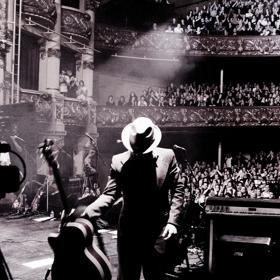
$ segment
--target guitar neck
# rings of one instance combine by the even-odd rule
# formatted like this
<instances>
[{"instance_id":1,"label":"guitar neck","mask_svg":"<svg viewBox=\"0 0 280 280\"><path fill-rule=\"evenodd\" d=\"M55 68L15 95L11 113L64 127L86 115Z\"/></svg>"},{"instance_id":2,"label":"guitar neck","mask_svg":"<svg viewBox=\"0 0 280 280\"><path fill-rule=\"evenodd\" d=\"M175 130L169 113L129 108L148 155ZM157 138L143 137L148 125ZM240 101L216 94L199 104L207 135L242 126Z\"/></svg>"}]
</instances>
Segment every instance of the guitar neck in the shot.
<instances>
[{"instance_id":1,"label":"guitar neck","mask_svg":"<svg viewBox=\"0 0 280 280\"><path fill-rule=\"evenodd\" d=\"M60 173L58 168L53 166L53 173L57 186L57 187L59 191L62 203L64 209L66 214L70 213L70 208L68 204L66 194L64 189L63 186L61 179Z\"/></svg>"}]
</instances>

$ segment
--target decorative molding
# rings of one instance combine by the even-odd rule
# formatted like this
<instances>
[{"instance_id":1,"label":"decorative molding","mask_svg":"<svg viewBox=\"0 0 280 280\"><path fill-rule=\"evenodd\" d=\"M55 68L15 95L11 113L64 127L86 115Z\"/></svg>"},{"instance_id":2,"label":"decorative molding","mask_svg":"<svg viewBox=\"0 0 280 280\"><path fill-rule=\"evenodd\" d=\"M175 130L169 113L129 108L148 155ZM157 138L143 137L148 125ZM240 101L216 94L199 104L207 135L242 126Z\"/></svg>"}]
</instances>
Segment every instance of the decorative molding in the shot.
<instances>
[{"instance_id":1,"label":"decorative molding","mask_svg":"<svg viewBox=\"0 0 280 280\"><path fill-rule=\"evenodd\" d=\"M145 116L150 118L159 125L163 127L219 127L240 126L244 127L249 126L280 126L280 107L208 107L204 108L198 107L177 107L173 108L159 107L113 107L97 106L97 127L122 127L136 117Z\"/></svg>"},{"instance_id":2,"label":"decorative molding","mask_svg":"<svg viewBox=\"0 0 280 280\"><path fill-rule=\"evenodd\" d=\"M89 110L88 109L88 104L87 102L83 102L68 98L70 99L65 98L64 103L63 114L64 112L64 123L68 125L83 126L87 125L88 119Z\"/></svg>"},{"instance_id":3,"label":"decorative molding","mask_svg":"<svg viewBox=\"0 0 280 280\"><path fill-rule=\"evenodd\" d=\"M84 60L83 63L83 69L87 69L94 70L94 62L91 60ZM82 61L80 57L77 61L76 59L76 70L79 71L80 71L82 66Z\"/></svg>"},{"instance_id":4,"label":"decorative molding","mask_svg":"<svg viewBox=\"0 0 280 280\"><path fill-rule=\"evenodd\" d=\"M20 94L20 103L34 103L35 105L36 115L36 119L39 121L48 122L51 120L52 114L52 100L51 95L50 95L46 93L42 93L26 91L21 91Z\"/></svg>"},{"instance_id":5,"label":"decorative molding","mask_svg":"<svg viewBox=\"0 0 280 280\"><path fill-rule=\"evenodd\" d=\"M258 36L236 37L197 37L189 37L189 41L190 47L189 53L196 55L203 55L207 54L212 55L242 56L255 56L280 55L280 36L263 36L265 37Z\"/></svg>"},{"instance_id":6,"label":"decorative molding","mask_svg":"<svg viewBox=\"0 0 280 280\"><path fill-rule=\"evenodd\" d=\"M69 9L66 7L62 7L61 12L61 30L62 34L66 36L75 40L81 43L88 45L89 42L91 37L92 29L92 24L90 15L86 13L82 12L78 11L80 10Z\"/></svg>"},{"instance_id":7,"label":"decorative molding","mask_svg":"<svg viewBox=\"0 0 280 280\"><path fill-rule=\"evenodd\" d=\"M63 113L64 109L63 111L64 106L63 103L56 103L55 106L55 116L56 120L58 120L62 121L63 119Z\"/></svg>"},{"instance_id":8,"label":"decorative molding","mask_svg":"<svg viewBox=\"0 0 280 280\"><path fill-rule=\"evenodd\" d=\"M181 128L188 127L240 127L271 126L280 126L280 106L238 107L145 107L116 107L96 106L96 102L85 101L81 101L74 99L62 97L62 102L57 102L49 93L41 93L34 91L21 90L20 97L20 103L34 103L36 110L36 119L40 122L49 122L52 118L54 109L56 119L62 121L66 125L86 127L95 125L99 128L104 127L122 127L137 117L144 116L151 118L156 123L162 127L170 128L171 127ZM54 107L52 102L56 102Z\"/></svg>"},{"instance_id":9,"label":"decorative molding","mask_svg":"<svg viewBox=\"0 0 280 280\"><path fill-rule=\"evenodd\" d=\"M89 99L88 104L88 126L91 127L95 126L96 124L97 105L95 101L90 101ZM97 136L98 138L98 135Z\"/></svg>"},{"instance_id":10,"label":"decorative molding","mask_svg":"<svg viewBox=\"0 0 280 280\"><path fill-rule=\"evenodd\" d=\"M87 69L94 70L94 62L92 61L83 61L83 69Z\"/></svg>"},{"instance_id":11,"label":"decorative molding","mask_svg":"<svg viewBox=\"0 0 280 280\"><path fill-rule=\"evenodd\" d=\"M280 36L186 36L185 34L167 33L163 31L152 31L145 33L102 25L95 25L95 43L96 47L106 49L127 51L132 53L136 51L141 54L145 55L147 52L159 55L161 53L173 55L184 55L201 56L205 55L212 56L216 56L220 55L225 56L273 56L280 55Z\"/></svg>"},{"instance_id":12,"label":"decorative molding","mask_svg":"<svg viewBox=\"0 0 280 280\"><path fill-rule=\"evenodd\" d=\"M0 55L3 59L4 58L6 53L9 51L10 47L10 46L8 43L8 38L7 21L7 0L0 0L0 23L1 21L0 28ZM2 65L1 63L1 68L3 68Z\"/></svg>"},{"instance_id":13,"label":"decorative molding","mask_svg":"<svg viewBox=\"0 0 280 280\"><path fill-rule=\"evenodd\" d=\"M39 50L40 57L43 61L45 59L47 55L46 40L45 38L41 38L38 40Z\"/></svg>"},{"instance_id":14,"label":"decorative molding","mask_svg":"<svg viewBox=\"0 0 280 280\"><path fill-rule=\"evenodd\" d=\"M61 53L60 49L54 48L48 48L47 53L48 57L54 57L59 58L61 57Z\"/></svg>"},{"instance_id":15,"label":"decorative molding","mask_svg":"<svg viewBox=\"0 0 280 280\"><path fill-rule=\"evenodd\" d=\"M36 119L40 122L50 122L55 116L55 119L61 121L66 125L86 127L90 124L95 126L96 120L96 103L92 101L80 101L76 99L62 97L60 98L56 98L51 94L44 92L41 93L37 91L29 90L22 89L20 95L20 103L34 103L36 110Z\"/></svg>"},{"instance_id":16,"label":"decorative molding","mask_svg":"<svg viewBox=\"0 0 280 280\"><path fill-rule=\"evenodd\" d=\"M76 62L76 71L80 71L81 69L81 57L77 57Z\"/></svg>"},{"instance_id":17,"label":"decorative molding","mask_svg":"<svg viewBox=\"0 0 280 280\"><path fill-rule=\"evenodd\" d=\"M31 20L51 29L53 29L55 25L57 17L57 13L56 8L55 1L51 0L23 0L23 17L29 19L27 18L31 18Z\"/></svg>"}]
</instances>

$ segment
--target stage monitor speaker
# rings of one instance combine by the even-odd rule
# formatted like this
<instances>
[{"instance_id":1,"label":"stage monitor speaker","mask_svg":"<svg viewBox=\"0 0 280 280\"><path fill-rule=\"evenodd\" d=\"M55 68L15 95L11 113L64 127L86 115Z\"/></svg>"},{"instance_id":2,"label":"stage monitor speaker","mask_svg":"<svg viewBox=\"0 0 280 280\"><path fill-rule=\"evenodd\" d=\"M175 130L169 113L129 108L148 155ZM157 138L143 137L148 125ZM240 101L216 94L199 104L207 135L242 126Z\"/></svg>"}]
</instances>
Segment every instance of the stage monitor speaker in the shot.
<instances>
[{"instance_id":1,"label":"stage monitor speaker","mask_svg":"<svg viewBox=\"0 0 280 280\"><path fill-rule=\"evenodd\" d=\"M270 237L241 236L233 235L221 235L215 242L215 272L223 278L227 275L227 278L258 279L265 279L273 271L272 264L273 257L272 252L272 242Z\"/></svg>"},{"instance_id":2,"label":"stage monitor speaker","mask_svg":"<svg viewBox=\"0 0 280 280\"><path fill-rule=\"evenodd\" d=\"M207 220L207 239L205 251L205 262L208 272L212 275L221 275L223 279L233 277L233 279L270 279L275 275L280 275L280 254L279 227L277 225L278 219L258 218L237 216L233 217L224 216L217 218L213 217Z\"/></svg>"}]
</instances>

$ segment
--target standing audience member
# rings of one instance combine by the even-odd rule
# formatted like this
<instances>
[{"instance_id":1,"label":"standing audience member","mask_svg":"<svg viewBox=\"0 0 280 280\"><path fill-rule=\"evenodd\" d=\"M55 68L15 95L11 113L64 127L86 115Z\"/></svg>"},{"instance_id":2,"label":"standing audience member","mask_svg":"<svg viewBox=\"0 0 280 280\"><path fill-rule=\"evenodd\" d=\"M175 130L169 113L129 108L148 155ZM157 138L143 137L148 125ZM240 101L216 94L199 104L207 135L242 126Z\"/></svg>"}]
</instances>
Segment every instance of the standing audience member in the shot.
<instances>
[{"instance_id":1,"label":"standing audience member","mask_svg":"<svg viewBox=\"0 0 280 280\"><path fill-rule=\"evenodd\" d=\"M70 80L68 88L68 92L66 96L71 98L75 98L77 97L78 83L77 79L73 76L70 79Z\"/></svg>"},{"instance_id":2,"label":"standing audience member","mask_svg":"<svg viewBox=\"0 0 280 280\"><path fill-rule=\"evenodd\" d=\"M80 80L79 83L77 91L77 99L83 101L87 100L88 92L88 91L83 80Z\"/></svg>"},{"instance_id":3,"label":"standing audience member","mask_svg":"<svg viewBox=\"0 0 280 280\"><path fill-rule=\"evenodd\" d=\"M59 77L59 83L60 93L66 96L68 92L68 87L70 79L68 75L67 75L65 70L62 70L62 71Z\"/></svg>"}]
</instances>

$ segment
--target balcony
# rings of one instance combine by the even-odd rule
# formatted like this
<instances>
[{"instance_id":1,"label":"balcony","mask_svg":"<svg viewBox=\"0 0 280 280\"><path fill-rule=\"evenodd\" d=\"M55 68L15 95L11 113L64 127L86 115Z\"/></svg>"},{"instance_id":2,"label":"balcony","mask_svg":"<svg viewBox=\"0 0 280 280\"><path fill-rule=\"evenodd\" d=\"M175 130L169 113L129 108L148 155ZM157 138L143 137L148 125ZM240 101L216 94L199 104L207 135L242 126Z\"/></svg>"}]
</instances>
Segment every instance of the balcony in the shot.
<instances>
[{"instance_id":1,"label":"balcony","mask_svg":"<svg viewBox=\"0 0 280 280\"><path fill-rule=\"evenodd\" d=\"M253 127L268 126L273 127L280 126L280 106L232 107L122 107L96 106L95 101L80 101L76 99L68 98L58 95L57 97L46 93L42 93L35 91L22 89L20 96L20 103L31 103L35 104L35 119L39 122L49 123L54 115L54 108L61 107L58 113L56 111L56 118L64 121L64 125L84 127L89 124L95 125L99 128L122 128L136 117L145 116L150 118L161 127L169 128L208 127Z\"/></svg>"},{"instance_id":2,"label":"balcony","mask_svg":"<svg viewBox=\"0 0 280 280\"><path fill-rule=\"evenodd\" d=\"M83 44L88 45L89 43L92 31L92 24L90 15L82 12L77 9L69 7L63 6L62 5L61 14L62 12L61 19L61 30L62 34L79 42Z\"/></svg>"},{"instance_id":3,"label":"balcony","mask_svg":"<svg viewBox=\"0 0 280 280\"><path fill-rule=\"evenodd\" d=\"M122 52L143 55L149 54L165 56L171 55L171 57L183 55L198 56L278 56L280 55L280 36L187 36L183 34L169 33L162 31L152 31L144 33L101 25L96 25L95 30L95 44L97 48L111 50L117 52Z\"/></svg>"},{"instance_id":4,"label":"balcony","mask_svg":"<svg viewBox=\"0 0 280 280\"><path fill-rule=\"evenodd\" d=\"M258 107L115 107L97 106L97 119L96 123L97 127L122 127L137 117L143 116L151 118L157 124L162 127L170 128L174 127L178 128L197 127L246 127L269 126L280 126L280 107L276 106Z\"/></svg>"},{"instance_id":5,"label":"balcony","mask_svg":"<svg viewBox=\"0 0 280 280\"><path fill-rule=\"evenodd\" d=\"M35 104L35 117L36 121L46 123L50 122L53 117L54 113L54 108L60 108L61 105L62 110L57 110L56 115L55 113L57 119L62 119L65 125L76 126L86 126L90 122L94 122L95 118L95 110L96 106L93 102L81 101L74 99L70 98L66 98L59 96L59 104L57 104L57 100L51 95L47 93L43 93L36 91L22 89L20 95L20 103L31 103ZM53 106L55 102L55 106Z\"/></svg>"},{"instance_id":6,"label":"balcony","mask_svg":"<svg viewBox=\"0 0 280 280\"><path fill-rule=\"evenodd\" d=\"M50 0L42 0L38 1L34 0L23 0L22 13L23 11L23 18L30 19L35 22L46 27L46 28L53 29L55 25L57 16L56 7L54 1Z\"/></svg>"}]
</instances>

